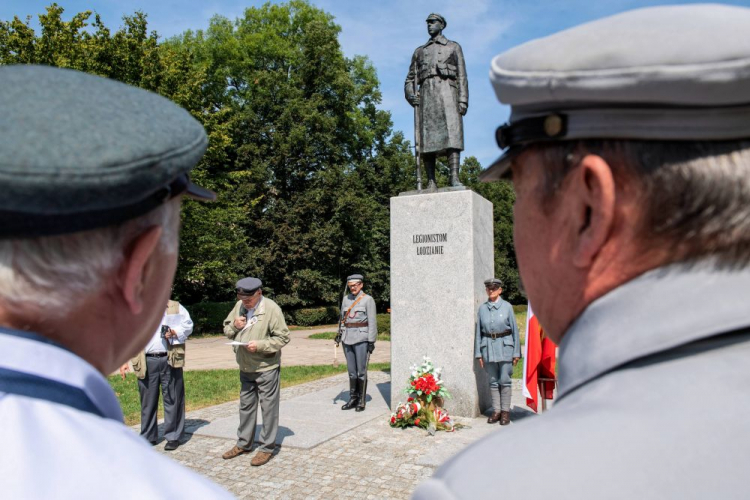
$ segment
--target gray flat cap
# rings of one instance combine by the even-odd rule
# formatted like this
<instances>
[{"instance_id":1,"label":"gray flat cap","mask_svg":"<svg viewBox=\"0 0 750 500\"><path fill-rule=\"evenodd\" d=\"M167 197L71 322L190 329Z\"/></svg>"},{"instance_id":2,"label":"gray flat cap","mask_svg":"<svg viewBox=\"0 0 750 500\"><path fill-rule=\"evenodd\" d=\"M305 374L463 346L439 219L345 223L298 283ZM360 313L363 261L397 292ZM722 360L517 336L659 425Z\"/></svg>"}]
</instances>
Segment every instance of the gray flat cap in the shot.
<instances>
[{"instance_id":1,"label":"gray flat cap","mask_svg":"<svg viewBox=\"0 0 750 500\"><path fill-rule=\"evenodd\" d=\"M496 134L498 145L508 150L479 176L482 181L495 180L505 173L514 154L532 142L583 139L704 140L728 140L750 138L750 9L716 4L640 8L589 23L523 44L495 57L491 65L490 78L498 99L512 108L509 123L499 128Z\"/></svg>"},{"instance_id":2,"label":"gray flat cap","mask_svg":"<svg viewBox=\"0 0 750 500\"><path fill-rule=\"evenodd\" d=\"M435 13L431 13L426 19L426 21L433 19L440 21L442 24L444 30L447 26L447 23L445 19L442 15Z\"/></svg>"},{"instance_id":3,"label":"gray flat cap","mask_svg":"<svg viewBox=\"0 0 750 500\"><path fill-rule=\"evenodd\" d=\"M500 279L496 278L492 278L484 281L484 285L487 287L490 286L497 286L502 287L503 285L502 281Z\"/></svg>"},{"instance_id":4,"label":"gray flat cap","mask_svg":"<svg viewBox=\"0 0 750 500\"><path fill-rule=\"evenodd\" d=\"M354 274L347 277L347 282L358 281L362 282L363 280L363 276L360 274Z\"/></svg>"},{"instance_id":5,"label":"gray flat cap","mask_svg":"<svg viewBox=\"0 0 750 500\"><path fill-rule=\"evenodd\" d=\"M236 284L236 288L235 289L237 293L249 294L254 292L263 285L260 279L252 277L241 278Z\"/></svg>"},{"instance_id":6,"label":"gray flat cap","mask_svg":"<svg viewBox=\"0 0 750 500\"><path fill-rule=\"evenodd\" d=\"M156 94L111 80L71 70L42 66L0 66L0 184L4 188L0 200L0 238L42 236L75 232L119 223L146 213L180 193L201 199L213 199L215 194L191 183L186 174L201 158L207 146L207 138L202 126L189 113L167 99Z\"/></svg>"}]
</instances>

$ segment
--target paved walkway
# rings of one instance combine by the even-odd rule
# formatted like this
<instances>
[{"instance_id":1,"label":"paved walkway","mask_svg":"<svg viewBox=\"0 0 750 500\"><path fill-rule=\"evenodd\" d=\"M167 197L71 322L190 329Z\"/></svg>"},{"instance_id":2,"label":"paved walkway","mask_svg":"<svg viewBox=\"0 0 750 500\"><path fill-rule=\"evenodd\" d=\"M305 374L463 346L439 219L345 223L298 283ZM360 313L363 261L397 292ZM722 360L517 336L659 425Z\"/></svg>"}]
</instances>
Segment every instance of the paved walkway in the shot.
<instances>
[{"instance_id":1,"label":"paved walkway","mask_svg":"<svg viewBox=\"0 0 750 500\"><path fill-rule=\"evenodd\" d=\"M472 442L492 432L502 432L507 428L486 424L486 419L457 419L469 427L453 433L438 433L432 438L422 429L391 429L388 423L388 402L390 375L384 372L370 372L370 393L375 398L364 413L340 412L335 421L330 421L325 415L331 413L331 395L347 388L347 375L343 374L281 390L282 410L280 416L280 426L286 433L273 459L263 467L250 467L251 453L226 461L220 455L235 444L234 434L227 435L226 421L237 418L238 402L234 401L188 413L183 444L175 452L163 452L163 440L156 449L222 485L241 499L330 499L344 498L379 499L384 498L407 499L418 484L433 473L437 466ZM512 418L516 422L533 414L520 407L523 402L519 381L515 381ZM296 444L291 436L303 436L307 433L318 435L317 443L305 438ZM342 425L341 420L350 416L360 425ZM210 429L212 425L222 431L205 431L203 436L201 430Z\"/></svg>"},{"instance_id":2,"label":"paved walkway","mask_svg":"<svg viewBox=\"0 0 750 500\"><path fill-rule=\"evenodd\" d=\"M314 333L335 331L336 325L305 330L290 331L291 342L282 349L282 365L290 366L297 365L323 365L332 364L334 360L334 340L311 339L307 338ZM186 349L186 357L185 370L230 369L237 368L236 359L231 346L225 345L228 340L224 337L213 337L209 338L189 338ZM370 359L371 363L390 362L390 342L384 341L377 341L375 350ZM338 361L341 365L346 363L343 352L343 348L339 346L337 354Z\"/></svg>"}]
</instances>

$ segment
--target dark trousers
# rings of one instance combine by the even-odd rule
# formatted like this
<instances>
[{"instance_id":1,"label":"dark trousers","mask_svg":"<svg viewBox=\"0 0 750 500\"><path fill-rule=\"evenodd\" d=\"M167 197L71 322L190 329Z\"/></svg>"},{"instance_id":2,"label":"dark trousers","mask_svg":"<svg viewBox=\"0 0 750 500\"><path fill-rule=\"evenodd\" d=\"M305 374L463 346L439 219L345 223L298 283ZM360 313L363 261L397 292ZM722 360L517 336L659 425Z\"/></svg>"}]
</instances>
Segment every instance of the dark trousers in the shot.
<instances>
[{"instance_id":1,"label":"dark trousers","mask_svg":"<svg viewBox=\"0 0 750 500\"><path fill-rule=\"evenodd\" d=\"M348 373L350 380L358 379L363 382L366 378L367 360L367 354L368 341L363 341L352 345L344 344L344 351L347 362Z\"/></svg>"},{"instance_id":2,"label":"dark trousers","mask_svg":"<svg viewBox=\"0 0 750 500\"><path fill-rule=\"evenodd\" d=\"M147 371L146 378L138 380L138 384L141 404L141 435L150 441L158 441L157 413L159 396L161 391L164 407L164 436L167 441L179 440L184 433L185 413L183 368L173 368L167 364L167 357L154 357L146 356Z\"/></svg>"}]
</instances>

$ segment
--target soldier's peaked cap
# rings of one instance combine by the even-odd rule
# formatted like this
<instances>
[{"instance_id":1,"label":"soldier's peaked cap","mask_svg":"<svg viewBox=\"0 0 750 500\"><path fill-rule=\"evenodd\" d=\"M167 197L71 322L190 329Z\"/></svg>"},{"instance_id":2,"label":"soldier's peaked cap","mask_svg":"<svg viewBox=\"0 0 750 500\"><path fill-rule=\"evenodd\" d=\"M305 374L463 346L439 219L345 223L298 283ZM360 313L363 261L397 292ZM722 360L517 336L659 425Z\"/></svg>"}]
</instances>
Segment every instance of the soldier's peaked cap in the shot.
<instances>
[{"instance_id":1,"label":"soldier's peaked cap","mask_svg":"<svg viewBox=\"0 0 750 500\"><path fill-rule=\"evenodd\" d=\"M181 193L199 199L213 199L215 194L191 183L186 173L201 159L207 145L207 138L202 125L186 111L164 97L126 84L72 70L43 66L18 65L0 67L0 184L3 188L0 198L0 238L31 237L69 233L117 224L144 214Z\"/></svg>"},{"instance_id":2,"label":"soldier's peaked cap","mask_svg":"<svg viewBox=\"0 0 750 500\"><path fill-rule=\"evenodd\" d=\"M441 22L444 30L447 26L447 23L445 19L442 15L436 13L432 13L426 18L426 22L432 19L435 19Z\"/></svg>"},{"instance_id":3,"label":"soldier's peaked cap","mask_svg":"<svg viewBox=\"0 0 750 500\"><path fill-rule=\"evenodd\" d=\"M490 78L499 101L511 106L510 121L496 131L496 140L505 153L479 176L484 182L496 179L506 172L511 158L527 145L537 142L585 139L663 140L736 140L750 137L750 8L715 4L654 7L634 10L592 22L523 44L495 57L491 63Z\"/></svg>"},{"instance_id":4,"label":"soldier's peaked cap","mask_svg":"<svg viewBox=\"0 0 750 500\"><path fill-rule=\"evenodd\" d=\"M359 274L354 274L347 277L347 283L349 282L353 282L357 281L362 282L363 280L363 275Z\"/></svg>"}]
</instances>

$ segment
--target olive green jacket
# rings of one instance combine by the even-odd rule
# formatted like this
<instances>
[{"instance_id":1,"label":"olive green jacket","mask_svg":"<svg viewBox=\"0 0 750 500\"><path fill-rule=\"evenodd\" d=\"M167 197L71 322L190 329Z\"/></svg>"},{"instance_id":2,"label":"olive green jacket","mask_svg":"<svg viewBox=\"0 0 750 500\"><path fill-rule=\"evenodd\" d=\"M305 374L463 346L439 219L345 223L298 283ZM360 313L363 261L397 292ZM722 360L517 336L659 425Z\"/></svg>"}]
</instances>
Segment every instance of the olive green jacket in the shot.
<instances>
[{"instance_id":1,"label":"olive green jacket","mask_svg":"<svg viewBox=\"0 0 750 500\"><path fill-rule=\"evenodd\" d=\"M248 321L246 327L240 330L234 327L235 318L246 315L247 310L239 300L224 321L224 333L230 339L244 343L255 341L258 347L257 352L251 353L243 346L234 346L237 362L241 371L246 372L263 372L280 367L281 349L290 341L289 332L280 306L264 296L256 308L253 318Z\"/></svg>"},{"instance_id":2,"label":"olive green jacket","mask_svg":"<svg viewBox=\"0 0 750 500\"><path fill-rule=\"evenodd\" d=\"M180 368L184 367L185 361L185 344L174 344L168 343L167 361L169 365L174 368ZM133 371L139 379L145 379L147 371L146 358L145 351L141 351L137 356L131 359ZM179 314L179 302L170 300L167 305L166 314Z\"/></svg>"}]
</instances>

